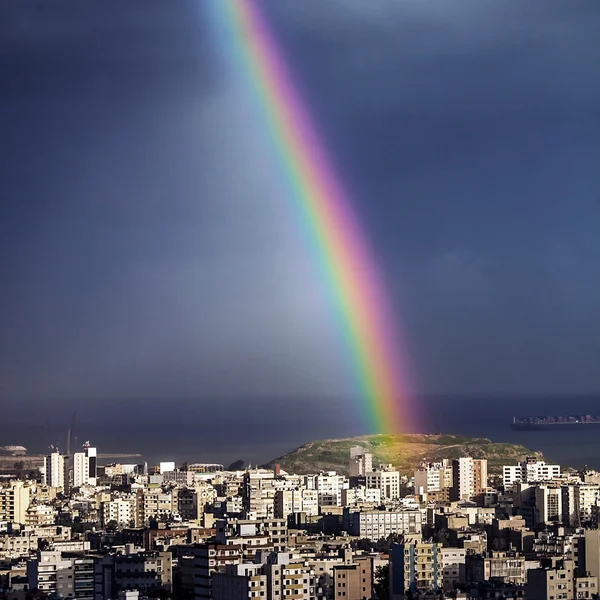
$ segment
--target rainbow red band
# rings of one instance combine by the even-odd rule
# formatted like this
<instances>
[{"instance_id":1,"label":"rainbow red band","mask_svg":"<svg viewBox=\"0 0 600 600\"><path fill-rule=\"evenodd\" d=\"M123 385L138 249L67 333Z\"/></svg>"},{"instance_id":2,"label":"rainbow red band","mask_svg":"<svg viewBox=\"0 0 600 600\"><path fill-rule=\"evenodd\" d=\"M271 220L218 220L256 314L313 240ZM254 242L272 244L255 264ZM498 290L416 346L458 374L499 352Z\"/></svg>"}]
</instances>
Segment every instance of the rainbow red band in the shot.
<instances>
[{"instance_id":1,"label":"rainbow red band","mask_svg":"<svg viewBox=\"0 0 600 600\"><path fill-rule=\"evenodd\" d=\"M341 333L351 361L352 372L358 386L370 432L391 433L406 431L412 426L406 380L402 368L405 362L400 355L396 341L397 329L393 322L387 295L371 251L367 244L339 179L334 172L292 81L272 33L259 9L260 3L256 0L200 0L219 13L219 34L225 38L224 43L239 45L240 64L252 86L284 169L287 187L307 237L320 264L316 265L335 305Z\"/></svg>"}]
</instances>

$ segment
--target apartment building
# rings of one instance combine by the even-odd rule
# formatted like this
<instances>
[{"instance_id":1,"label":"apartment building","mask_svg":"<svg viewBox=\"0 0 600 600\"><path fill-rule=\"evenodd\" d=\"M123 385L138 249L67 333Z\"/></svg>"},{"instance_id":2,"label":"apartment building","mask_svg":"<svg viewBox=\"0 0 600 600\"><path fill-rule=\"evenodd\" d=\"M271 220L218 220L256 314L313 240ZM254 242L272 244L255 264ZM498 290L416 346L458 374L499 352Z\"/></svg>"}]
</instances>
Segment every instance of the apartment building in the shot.
<instances>
[{"instance_id":1,"label":"apartment building","mask_svg":"<svg viewBox=\"0 0 600 600\"><path fill-rule=\"evenodd\" d=\"M66 598L71 597L80 600L94 600L93 588L94 558L77 555L64 554L59 551L38 551L36 560L27 560L27 576L30 589L37 589L49 595Z\"/></svg>"},{"instance_id":2,"label":"apartment building","mask_svg":"<svg viewBox=\"0 0 600 600\"><path fill-rule=\"evenodd\" d=\"M420 534L422 526L422 513L418 510L374 510L358 511L346 508L343 514L343 528L349 535L376 540L387 537L393 533L398 534Z\"/></svg>"},{"instance_id":3,"label":"apartment building","mask_svg":"<svg viewBox=\"0 0 600 600\"><path fill-rule=\"evenodd\" d=\"M223 571L213 573L212 578L212 596L213 600L245 600L253 598L260 598L264 600L269 600L267 580L267 575L264 573L263 564L245 563L233 564L226 565Z\"/></svg>"},{"instance_id":4,"label":"apartment building","mask_svg":"<svg viewBox=\"0 0 600 600\"><path fill-rule=\"evenodd\" d=\"M348 564L334 565L333 570L333 587L335 599L356 600L362 600L365 598L371 598L373 594L373 578L374 570L372 557L356 558L352 563Z\"/></svg>"},{"instance_id":5,"label":"apartment building","mask_svg":"<svg viewBox=\"0 0 600 600\"><path fill-rule=\"evenodd\" d=\"M385 500L395 500L400 498L400 473L389 465L387 465L379 470L370 472L366 474L366 487L370 489L376 489L380 490L381 498Z\"/></svg>"},{"instance_id":6,"label":"apartment building","mask_svg":"<svg viewBox=\"0 0 600 600\"><path fill-rule=\"evenodd\" d=\"M148 552L144 552L105 556L102 560L95 564L94 573L94 600L104 600L115 597L122 591L137 590L143 593L160 590L170 592L172 588L172 556L170 552Z\"/></svg>"},{"instance_id":7,"label":"apartment building","mask_svg":"<svg viewBox=\"0 0 600 600\"><path fill-rule=\"evenodd\" d=\"M483 493L487 488L487 482L488 476L486 459L475 459L468 457L463 457L452 461L452 475L453 481L450 493L450 499L454 501L471 499L475 496Z\"/></svg>"},{"instance_id":8,"label":"apartment building","mask_svg":"<svg viewBox=\"0 0 600 600\"><path fill-rule=\"evenodd\" d=\"M434 543L417 541L409 544L393 544L390 555L390 599L403 598L408 590L413 594L429 592L437 593L443 586L443 573L442 550L441 545Z\"/></svg>"},{"instance_id":9,"label":"apartment building","mask_svg":"<svg viewBox=\"0 0 600 600\"><path fill-rule=\"evenodd\" d=\"M25 524L27 512L33 495L31 487L20 481L13 480L6 485L0 486L0 521L6 521L12 523Z\"/></svg>"},{"instance_id":10,"label":"apartment building","mask_svg":"<svg viewBox=\"0 0 600 600\"><path fill-rule=\"evenodd\" d=\"M350 449L350 454L349 473L350 477L357 477L366 476L366 474L373 471L373 454L366 452L362 447L356 446Z\"/></svg>"},{"instance_id":11,"label":"apartment building","mask_svg":"<svg viewBox=\"0 0 600 600\"><path fill-rule=\"evenodd\" d=\"M575 586L575 573L573 561L569 560L557 559L559 560L553 560L548 564L542 567L528 570L526 593L527 600L570 600L574 598ZM596 578L588 578L587 583L598 583L592 580Z\"/></svg>"},{"instance_id":12,"label":"apartment building","mask_svg":"<svg viewBox=\"0 0 600 600\"><path fill-rule=\"evenodd\" d=\"M66 471L66 457L59 452L55 451L49 455L44 457L44 465L42 471L42 481L43 485L64 489L67 483L68 474Z\"/></svg>"},{"instance_id":13,"label":"apartment building","mask_svg":"<svg viewBox=\"0 0 600 600\"><path fill-rule=\"evenodd\" d=\"M520 462L516 465L506 466L503 467L503 485L505 489L511 486L515 483L525 483L549 481L560 478L561 472L559 465L550 465L534 457L529 457L524 461Z\"/></svg>"},{"instance_id":14,"label":"apartment building","mask_svg":"<svg viewBox=\"0 0 600 600\"><path fill-rule=\"evenodd\" d=\"M282 518L287 519L288 515L296 513L304 513L311 516L319 515L319 504L318 491L304 488L298 488L290 490L278 490L275 492L274 509L275 518Z\"/></svg>"},{"instance_id":15,"label":"apartment building","mask_svg":"<svg viewBox=\"0 0 600 600\"><path fill-rule=\"evenodd\" d=\"M439 462L430 463L423 465L414 472L414 481L415 493L422 494L436 492L441 492L443 489L452 488L452 464L450 460L446 459Z\"/></svg>"},{"instance_id":16,"label":"apartment building","mask_svg":"<svg viewBox=\"0 0 600 600\"><path fill-rule=\"evenodd\" d=\"M364 486L360 486L342 490L342 506L349 507L361 504L370 504L377 505L381 504L381 490L377 488L373 488L371 489Z\"/></svg>"},{"instance_id":17,"label":"apartment building","mask_svg":"<svg viewBox=\"0 0 600 600\"><path fill-rule=\"evenodd\" d=\"M86 485L96 485L97 471L97 450L86 443L83 447L83 451L74 453L73 458L73 486L77 488Z\"/></svg>"}]
</instances>

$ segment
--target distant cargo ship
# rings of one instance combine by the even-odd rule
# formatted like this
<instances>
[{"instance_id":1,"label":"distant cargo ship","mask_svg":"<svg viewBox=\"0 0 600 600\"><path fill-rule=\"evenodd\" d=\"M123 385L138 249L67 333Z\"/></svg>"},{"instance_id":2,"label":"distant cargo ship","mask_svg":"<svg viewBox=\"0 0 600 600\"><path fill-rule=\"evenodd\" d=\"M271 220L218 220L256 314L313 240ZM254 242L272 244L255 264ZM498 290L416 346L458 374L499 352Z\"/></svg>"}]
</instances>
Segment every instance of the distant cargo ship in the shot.
<instances>
[{"instance_id":1,"label":"distant cargo ship","mask_svg":"<svg viewBox=\"0 0 600 600\"><path fill-rule=\"evenodd\" d=\"M560 415L554 416L514 417L510 428L517 430L569 430L595 426L600 427L600 417L591 415Z\"/></svg>"}]
</instances>

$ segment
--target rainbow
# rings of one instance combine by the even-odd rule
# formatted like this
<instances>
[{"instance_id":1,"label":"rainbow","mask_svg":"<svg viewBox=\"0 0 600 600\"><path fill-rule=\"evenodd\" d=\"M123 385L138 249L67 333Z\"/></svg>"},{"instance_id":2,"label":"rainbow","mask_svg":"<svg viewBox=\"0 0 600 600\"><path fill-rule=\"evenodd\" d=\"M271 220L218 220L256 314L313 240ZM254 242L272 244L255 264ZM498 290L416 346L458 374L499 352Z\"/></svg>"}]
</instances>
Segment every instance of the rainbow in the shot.
<instances>
[{"instance_id":1,"label":"rainbow","mask_svg":"<svg viewBox=\"0 0 600 600\"><path fill-rule=\"evenodd\" d=\"M395 339L397 329L391 317L387 296L376 263L361 231L341 183L334 171L291 78L275 39L260 9L260 2L253 0L201 0L209 9L219 37L234 53L242 76L249 82L279 159L286 186L313 255L315 265L335 308L334 312L349 360L350 370L360 393L362 408L370 433L396 433L405 431L412 426L406 380L401 367L405 365Z\"/></svg>"}]
</instances>

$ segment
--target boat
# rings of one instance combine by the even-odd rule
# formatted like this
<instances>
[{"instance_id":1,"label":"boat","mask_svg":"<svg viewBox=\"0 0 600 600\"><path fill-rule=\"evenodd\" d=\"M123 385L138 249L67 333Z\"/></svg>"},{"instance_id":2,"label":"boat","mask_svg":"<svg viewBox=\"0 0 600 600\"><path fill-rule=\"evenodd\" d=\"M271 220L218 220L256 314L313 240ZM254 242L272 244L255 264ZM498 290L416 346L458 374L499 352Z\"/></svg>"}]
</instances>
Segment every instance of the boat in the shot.
<instances>
[{"instance_id":1,"label":"boat","mask_svg":"<svg viewBox=\"0 0 600 600\"><path fill-rule=\"evenodd\" d=\"M590 427L600 427L600 417L592 415L548 415L548 416L514 417L510 425L511 429L531 431L536 430L549 430L553 431L560 430L571 430Z\"/></svg>"}]
</instances>

